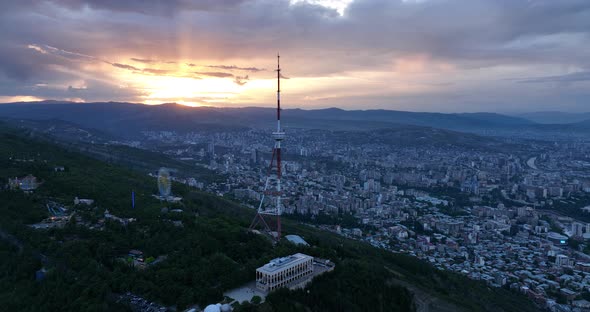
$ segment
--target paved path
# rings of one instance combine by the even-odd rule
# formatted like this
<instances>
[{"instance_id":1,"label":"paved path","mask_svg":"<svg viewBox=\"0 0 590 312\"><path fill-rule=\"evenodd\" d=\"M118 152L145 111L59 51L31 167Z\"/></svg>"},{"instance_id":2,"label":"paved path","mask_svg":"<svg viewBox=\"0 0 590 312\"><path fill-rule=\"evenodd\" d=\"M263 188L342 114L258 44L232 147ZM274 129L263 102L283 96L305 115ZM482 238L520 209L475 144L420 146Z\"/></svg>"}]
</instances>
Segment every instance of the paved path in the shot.
<instances>
[{"instance_id":1,"label":"paved path","mask_svg":"<svg viewBox=\"0 0 590 312\"><path fill-rule=\"evenodd\" d=\"M228 291L224 293L224 296L227 296L241 303L241 302L246 301L251 301L252 297L256 295L261 297L263 303L267 295L256 289L255 281L252 281L238 288L233 289Z\"/></svg>"}]
</instances>

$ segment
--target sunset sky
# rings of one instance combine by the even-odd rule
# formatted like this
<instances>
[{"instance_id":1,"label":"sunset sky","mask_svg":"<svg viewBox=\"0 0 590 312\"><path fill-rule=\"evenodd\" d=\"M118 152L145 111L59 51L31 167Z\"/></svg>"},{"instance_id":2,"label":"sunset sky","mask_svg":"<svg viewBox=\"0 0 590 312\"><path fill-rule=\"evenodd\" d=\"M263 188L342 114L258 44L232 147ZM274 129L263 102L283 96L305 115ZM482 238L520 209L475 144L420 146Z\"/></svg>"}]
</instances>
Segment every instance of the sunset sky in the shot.
<instances>
[{"instance_id":1,"label":"sunset sky","mask_svg":"<svg viewBox=\"0 0 590 312\"><path fill-rule=\"evenodd\" d=\"M286 108L340 107L346 109L380 108L419 111L460 112L464 111L519 112L545 110L590 111L590 0L206 0L85 0L3 0L0 9L0 102L52 99L84 102L103 101L122 101L152 104L175 102L190 105L228 106L274 106L276 53L280 51L284 77L283 101Z\"/></svg>"}]
</instances>

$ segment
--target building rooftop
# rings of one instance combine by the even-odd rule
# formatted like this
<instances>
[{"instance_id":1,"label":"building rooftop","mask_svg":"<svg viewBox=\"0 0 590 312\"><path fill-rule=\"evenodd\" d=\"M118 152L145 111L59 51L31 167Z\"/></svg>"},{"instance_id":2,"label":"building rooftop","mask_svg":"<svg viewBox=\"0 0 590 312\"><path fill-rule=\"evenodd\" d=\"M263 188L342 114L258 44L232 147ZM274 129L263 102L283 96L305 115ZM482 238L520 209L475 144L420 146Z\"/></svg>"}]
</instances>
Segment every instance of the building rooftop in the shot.
<instances>
[{"instance_id":1,"label":"building rooftop","mask_svg":"<svg viewBox=\"0 0 590 312\"><path fill-rule=\"evenodd\" d=\"M304 239L297 235L286 235L285 238L291 242L297 245L304 245L309 246L309 245Z\"/></svg>"},{"instance_id":2,"label":"building rooftop","mask_svg":"<svg viewBox=\"0 0 590 312\"><path fill-rule=\"evenodd\" d=\"M310 259L313 259L313 257L301 253L297 253L286 257L277 258L272 260L256 270L264 273L269 274L282 270L283 268L290 267L297 264L302 263Z\"/></svg>"},{"instance_id":3,"label":"building rooftop","mask_svg":"<svg viewBox=\"0 0 590 312\"><path fill-rule=\"evenodd\" d=\"M548 238L556 239L561 240L567 240L568 238L568 237L555 232L549 232L548 234Z\"/></svg>"}]
</instances>

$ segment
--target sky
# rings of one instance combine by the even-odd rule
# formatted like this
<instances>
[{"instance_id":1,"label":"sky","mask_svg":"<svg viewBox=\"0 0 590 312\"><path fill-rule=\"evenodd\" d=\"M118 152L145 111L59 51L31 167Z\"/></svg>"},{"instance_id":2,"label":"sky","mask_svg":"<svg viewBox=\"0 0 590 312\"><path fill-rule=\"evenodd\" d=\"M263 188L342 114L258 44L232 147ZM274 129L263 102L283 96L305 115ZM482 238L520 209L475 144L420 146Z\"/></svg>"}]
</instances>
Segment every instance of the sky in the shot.
<instances>
[{"instance_id":1,"label":"sky","mask_svg":"<svg viewBox=\"0 0 590 312\"><path fill-rule=\"evenodd\" d=\"M280 52L283 78L281 100L284 108L308 108L337 107L345 109L385 109L446 112L490 112L511 113L554 110L574 112L590 112L590 0L199 0L2 0L0 14L0 102L29 101L52 99L81 102L114 101L154 104L173 102L195 106L273 106L276 102L276 54Z\"/></svg>"}]
</instances>

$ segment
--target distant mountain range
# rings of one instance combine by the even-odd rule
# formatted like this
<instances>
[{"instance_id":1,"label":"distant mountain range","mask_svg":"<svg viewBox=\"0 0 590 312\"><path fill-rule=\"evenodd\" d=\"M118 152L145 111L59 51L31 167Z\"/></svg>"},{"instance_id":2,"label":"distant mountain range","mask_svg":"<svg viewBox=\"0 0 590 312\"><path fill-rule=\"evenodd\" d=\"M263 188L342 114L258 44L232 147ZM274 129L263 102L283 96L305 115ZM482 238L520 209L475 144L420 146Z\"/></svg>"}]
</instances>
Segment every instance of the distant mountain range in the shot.
<instances>
[{"instance_id":1,"label":"distant mountain range","mask_svg":"<svg viewBox=\"0 0 590 312\"><path fill-rule=\"evenodd\" d=\"M15 119L45 120L54 119L74 123L86 128L95 129L119 136L134 136L145 130L162 130L189 131L272 127L275 121L276 110L272 108L249 107L240 108L190 107L176 104L148 105L115 102L93 103L76 103L52 101L0 104L0 117ZM410 125L468 132L500 132L525 130L540 131L590 131L590 121L584 121L562 125L547 125L534 119L540 120L550 113L542 113L519 116L510 116L493 113L460 113L454 114L396 111L392 110L344 110L336 108L314 110L294 109L283 110L283 124L285 128L325 129L330 130L369 130L391 128L397 128L401 125Z\"/></svg>"},{"instance_id":2,"label":"distant mountain range","mask_svg":"<svg viewBox=\"0 0 590 312\"><path fill-rule=\"evenodd\" d=\"M255 107L237 108L190 107L174 104L166 104L154 106L112 102L75 104L69 103L58 103L53 101L34 103L13 103L0 105L0 116L21 119L57 119L77 123L81 125L108 131L157 129L171 129L188 130L199 125L238 126L254 127L274 123L275 113L274 108L261 108ZM383 128L391 124L405 124L457 130L466 128L495 127L532 124L531 121L521 118L489 113L459 114L425 113L383 110L356 110L350 111L333 108L316 110L288 109L283 111L284 120L286 127L321 128Z\"/></svg>"},{"instance_id":3,"label":"distant mountain range","mask_svg":"<svg viewBox=\"0 0 590 312\"><path fill-rule=\"evenodd\" d=\"M577 123L590 120L590 112L586 113L571 113L556 111L545 111L543 112L536 112L528 113L517 115L517 117L523 118L537 123L546 124L570 124Z\"/></svg>"},{"instance_id":4,"label":"distant mountain range","mask_svg":"<svg viewBox=\"0 0 590 312\"><path fill-rule=\"evenodd\" d=\"M337 121L359 121L364 122L368 121L395 124L405 124L438 128L457 130L462 130L476 128L489 128L518 125L529 125L534 123L522 118L503 115L492 113L471 113L453 114L433 113L413 112L389 110L345 110L334 108L329 109L309 110L296 109L292 110L287 110L286 114L296 120L300 118L305 119L317 119Z\"/></svg>"}]
</instances>

